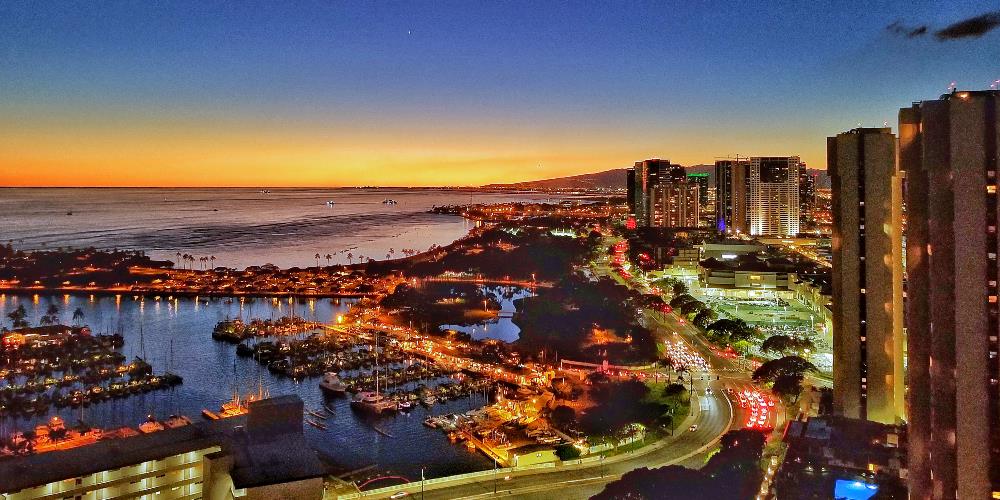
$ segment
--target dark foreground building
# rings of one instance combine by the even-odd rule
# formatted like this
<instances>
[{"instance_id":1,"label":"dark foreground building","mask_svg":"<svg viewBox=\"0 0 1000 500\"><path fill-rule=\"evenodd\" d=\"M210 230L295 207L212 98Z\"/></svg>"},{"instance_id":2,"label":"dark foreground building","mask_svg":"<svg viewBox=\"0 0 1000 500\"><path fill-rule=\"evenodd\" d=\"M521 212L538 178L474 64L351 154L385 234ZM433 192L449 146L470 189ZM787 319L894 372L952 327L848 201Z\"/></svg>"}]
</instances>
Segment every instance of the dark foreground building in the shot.
<instances>
[{"instance_id":1,"label":"dark foreground building","mask_svg":"<svg viewBox=\"0 0 1000 500\"><path fill-rule=\"evenodd\" d=\"M773 486L776 500L830 499L866 499L877 492L885 499L906 500L906 490L903 478L906 468L906 449L900 446L906 439L895 426L863 420L840 417L814 417L805 421L790 421L783 439L788 448L784 461L775 475Z\"/></svg>"},{"instance_id":2,"label":"dark foreground building","mask_svg":"<svg viewBox=\"0 0 1000 500\"><path fill-rule=\"evenodd\" d=\"M251 403L247 415L181 426L126 438L112 439L76 448L0 460L0 498L7 500L40 499L68 499L96 500L110 498L131 498L227 500L237 498L269 500L288 499L323 499L323 479L325 468L308 446L303 435L303 402L296 396L283 396Z\"/></svg>"},{"instance_id":3,"label":"dark foreground building","mask_svg":"<svg viewBox=\"0 0 1000 500\"><path fill-rule=\"evenodd\" d=\"M896 138L888 128L859 128L828 138L828 172L831 176L833 226L832 245L834 410L839 415L893 424L904 420L903 330L902 177L896 165Z\"/></svg>"},{"instance_id":4,"label":"dark foreground building","mask_svg":"<svg viewBox=\"0 0 1000 500\"><path fill-rule=\"evenodd\" d=\"M911 499L967 499L1000 498L1000 322L998 250L997 153L1000 148L1000 95L997 91L955 92L938 99L920 102L899 111L899 160L906 177L907 360L909 435L909 485Z\"/></svg>"}]
</instances>

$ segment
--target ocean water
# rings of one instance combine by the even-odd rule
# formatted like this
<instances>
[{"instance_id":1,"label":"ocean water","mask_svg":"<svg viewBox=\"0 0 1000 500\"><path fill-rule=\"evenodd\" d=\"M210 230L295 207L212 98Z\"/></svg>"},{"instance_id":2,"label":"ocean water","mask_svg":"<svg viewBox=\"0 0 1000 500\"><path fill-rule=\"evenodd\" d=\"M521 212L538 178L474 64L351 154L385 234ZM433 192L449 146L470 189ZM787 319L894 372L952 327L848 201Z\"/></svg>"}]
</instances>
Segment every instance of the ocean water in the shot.
<instances>
[{"instance_id":1,"label":"ocean water","mask_svg":"<svg viewBox=\"0 0 1000 500\"><path fill-rule=\"evenodd\" d=\"M424 189L274 189L269 194L253 189L24 189L0 189L0 241L26 250L65 247L128 248L144 250L154 258L176 260L175 252L216 257L214 265L239 268L267 263L284 267L316 265L314 254L331 255L330 263L348 263L347 253L380 259L401 255L403 249L425 250L433 244L445 245L466 234L473 224L460 217L426 213L434 205L515 201L561 201L548 195ZM169 369L185 378L183 384L171 391L159 391L76 409L51 410L72 422L78 419L103 427L138 426L148 414L163 417L179 412L197 421L203 408L215 410L236 391L248 394L261 385L272 395L297 394L311 409L326 404L336 408L325 432L308 426L304 430L311 445L346 471L373 466L372 472L418 479L423 466L428 478L489 468L493 463L485 456L449 442L442 432L421 425L426 416L464 411L485 404L484 396L458 399L430 408L417 407L409 413L373 419L354 413L345 398L329 398L320 391L316 377L299 381L277 378L251 360L235 356L235 346L211 340L211 331L217 321L239 315L265 318L287 314L292 306L298 315L329 322L349 307L352 301L320 299L293 304L257 299L243 305L216 298L206 302L183 297L175 301L74 295L0 295L0 322L10 327L5 314L24 304L34 325L51 302L61 307L61 321L69 325L76 307L84 311L84 322L97 332L120 331L126 338L124 353L130 358L143 353L158 374ZM0 434L32 428L42 417L26 419L0 419ZM398 203L382 204L388 198Z\"/></svg>"},{"instance_id":2,"label":"ocean water","mask_svg":"<svg viewBox=\"0 0 1000 500\"><path fill-rule=\"evenodd\" d=\"M217 257L213 265L238 268L269 263L282 267L317 265L315 254L320 253L319 264L356 262L361 255L379 260L402 256L402 249L426 250L431 244L445 245L465 235L473 224L460 217L426 213L435 205L520 201L560 201L546 194L499 193L464 190L419 189L273 189L267 194L258 189L216 188L180 189L0 188L0 244L9 242L22 249L49 249L61 247L129 248L146 250L153 258L177 260L176 253ZM391 198L397 204L383 204Z\"/></svg>"}]
</instances>

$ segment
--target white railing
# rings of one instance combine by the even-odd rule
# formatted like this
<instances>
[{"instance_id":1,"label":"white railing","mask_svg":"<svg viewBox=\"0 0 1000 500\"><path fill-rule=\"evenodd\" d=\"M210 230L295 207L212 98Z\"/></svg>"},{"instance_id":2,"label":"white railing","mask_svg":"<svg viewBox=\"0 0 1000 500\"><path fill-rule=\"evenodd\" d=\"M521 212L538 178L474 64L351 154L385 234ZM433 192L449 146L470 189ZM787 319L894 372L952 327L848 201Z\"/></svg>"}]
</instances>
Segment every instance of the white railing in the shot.
<instances>
[{"instance_id":1,"label":"white railing","mask_svg":"<svg viewBox=\"0 0 1000 500\"><path fill-rule=\"evenodd\" d=\"M479 478L487 478L495 475L501 477L517 472L553 468L557 466L555 462L536 464L526 466L491 469L429 479L398 485L363 491L359 493L342 494L336 497L339 500L343 500L391 494L401 490L410 492L419 491L422 483L424 487ZM597 461L601 457L589 457L566 462L562 465L578 465Z\"/></svg>"}]
</instances>

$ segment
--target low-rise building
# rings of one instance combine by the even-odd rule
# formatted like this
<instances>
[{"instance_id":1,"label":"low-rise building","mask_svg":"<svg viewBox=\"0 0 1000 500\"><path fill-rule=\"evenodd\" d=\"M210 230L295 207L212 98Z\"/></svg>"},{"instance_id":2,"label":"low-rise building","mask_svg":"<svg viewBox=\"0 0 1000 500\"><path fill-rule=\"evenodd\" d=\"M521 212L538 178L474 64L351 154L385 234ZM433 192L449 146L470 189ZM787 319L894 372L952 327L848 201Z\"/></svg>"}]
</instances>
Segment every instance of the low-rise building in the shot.
<instances>
[{"instance_id":1,"label":"low-rise building","mask_svg":"<svg viewBox=\"0 0 1000 500\"><path fill-rule=\"evenodd\" d=\"M744 255L761 253L766 250L766 246L754 243L744 242L737 240L731 240L717 243L705 243L701 245L702 258L705 259L713 258L719 260L732 260Z\"/></svg>"},{"instance_id":2,"label":"low-rise building","mask_svg":"<svg viewBox=\"0 0 1000 500\"><path fill-rule=\"evenodd\" d=\"M787 289L789 276L794 270L785 259L776 259L762 260L751 254L745 254L730 260L721 260L713 258L708 258L700 262L699 271L701 282L706 288L763 289Z\"/></svg>"},{"instance_id":3,"label":"low-rise building","mask_svg":"<svg viewBox=\"0 0 1000 500\"><path fill-rule=\"evenodd\" d=\"M308 499L320 500L323 496L323 480L326 470L315 454L310 452L302 432L304 403L296 396L284 396L250 403L248 415L186 425L131 437L105 440L86 446L25 456L0 459L0 500L55 499L97 500L109 498L133 498L230 500L241 497L249 500Z\"/></svg>"},{"instance_id":4,"label":"low-rise building","mask_svg":"<svg viewBox=\"0 0 1000 500\"><path fill-rule=\"evenodd\" d=\"M896 498L895 494L901 493L905 499L906 460L905 437L901 428L871 421L832 416L823 416L801 421L790 421L786 429L783 440L787 446L785 458L774 479L774 499L826 499L833 498L868 499L879 490L884 490L884 498Z\"/></svg>"}]
</instances>

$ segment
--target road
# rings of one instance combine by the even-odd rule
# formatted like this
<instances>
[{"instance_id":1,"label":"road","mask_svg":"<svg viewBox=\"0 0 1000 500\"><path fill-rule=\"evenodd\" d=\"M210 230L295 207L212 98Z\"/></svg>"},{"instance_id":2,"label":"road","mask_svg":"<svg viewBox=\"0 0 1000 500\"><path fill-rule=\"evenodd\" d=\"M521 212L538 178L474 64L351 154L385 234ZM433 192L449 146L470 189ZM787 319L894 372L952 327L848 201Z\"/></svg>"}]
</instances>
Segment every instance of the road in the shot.
<instances>
[{"instance_id":1,"label":"road","mask_svg":"<svg viewBox=\"0 0 1000 500\"><path fill-rule=\"evenodd\" d=\"M726 388L740 390L753 388L748 372L737 365L739 361L721 357L714 352L697 329L675 314L657 314L646 314L646 326L654 331L658 341L681 339L707 360L710 370L706 373L694 373L693 387L698 395L699 403L694 415L680 425L673 436L630 453L610 457L601 463L559 466L549 469L518 471L509 474L499 473L494 477L477 477L447 486L442 485L420 492L419 482L399 487L415 498L438 499L473 499L500 496L530 499L552 499L567 500L588 498L600 492L607 483L618 479L625 473L640 467L653 468L676 464L694 468L702 467L721 435L730 430L742 428L749 414L726 397ZM687 429L692 423L698 426L693 432ZM390 494L385 495L364 498L385 498ZM705 393L706 388L712 388L712 394ZM686 383L692 385L690 378Z\"/></svg>"},{"instance_id":2,"label":"road","mask_svg":"<svg viewBox=\"0 0 1000 500\"><path fill-rule=\"evenodd\" d=\"M707 374L695 374L694 388L699 395L699 405L693 420L688 420L675 431L675 436L647 446L632 453L611 457L602 464L588 464L581 466L564 466L547 469L514 472L508 476L502 473L492 477L479 477L453 486L424 490L425 499L492 498L496 487L496 496L514 496L518 498L541 499L558 498L562 500L587 498L601 491L608 482L616 480L623 474L640 467L652 468L674 464L690 467L701 467L720 436L729 430L741 428L746 419L745 411L731 403L725 396L727 387L742 389L751 387L748 374L734 365L733 361L716 355L698 336L698 331L689 325L681 323L678 317L669 314L661 324L653 326L659 339L676 339L674 332L681 336L708 361L711 371ZM409 485L405 490L415 497L419 494L419 483ZM697 431L687 430L691 423L697 424ZM711 396L704 393L707 386L713 390Z\"/></svg>"}]
</instances>

